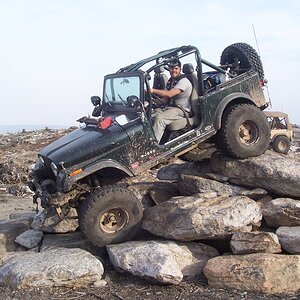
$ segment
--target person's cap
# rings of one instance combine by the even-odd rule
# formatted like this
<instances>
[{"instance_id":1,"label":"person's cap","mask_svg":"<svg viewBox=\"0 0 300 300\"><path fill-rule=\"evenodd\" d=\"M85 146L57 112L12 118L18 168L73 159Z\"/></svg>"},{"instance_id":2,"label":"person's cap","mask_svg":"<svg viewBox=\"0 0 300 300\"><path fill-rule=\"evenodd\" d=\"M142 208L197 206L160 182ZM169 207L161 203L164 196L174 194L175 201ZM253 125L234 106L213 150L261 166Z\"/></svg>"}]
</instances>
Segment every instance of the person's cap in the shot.
<instances>
[{"instance_id":1,"label":"person's cap","mask_svg":"<svg viewBox=\"0 0 300 300\"><path fill-rule=\"evenodd\" d=\"M181 69L181 63L179 59L176 58L172 60L168 63L169 68L170 67L174 67L179 66Z\"/></svg>"}]
</instances>

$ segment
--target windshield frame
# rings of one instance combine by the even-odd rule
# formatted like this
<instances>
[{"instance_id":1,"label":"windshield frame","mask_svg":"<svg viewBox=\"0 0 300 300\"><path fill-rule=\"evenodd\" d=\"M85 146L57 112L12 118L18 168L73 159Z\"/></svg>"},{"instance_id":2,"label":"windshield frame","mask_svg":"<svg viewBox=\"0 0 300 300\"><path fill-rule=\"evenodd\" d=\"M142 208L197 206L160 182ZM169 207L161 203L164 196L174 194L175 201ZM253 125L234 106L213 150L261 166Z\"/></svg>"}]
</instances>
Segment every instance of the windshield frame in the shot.
<instances>
[{"instance_id":1,"label":"windshield frame","mask_svg":"<svg viewBox=\"0 0 300 300\"><path fill-rule=\"evenodd\" d=\"M104 77L103 91L103 95L102 99L104 104L109 107L116 106L125 106L120 99L117 99L117 101L108 101L107 98L106 93L107 85L111 86L111 82L110 79L124 78L137 77L139 78L139 95L136 95L143 104L144 100L144 92L143 94L144 81L145 81L143 73L139 71L134 71L136 72L117 73L113 74L109 74ZM127 102L127 100L123 98L123 101Z\"/></svg>"}]
</instances>

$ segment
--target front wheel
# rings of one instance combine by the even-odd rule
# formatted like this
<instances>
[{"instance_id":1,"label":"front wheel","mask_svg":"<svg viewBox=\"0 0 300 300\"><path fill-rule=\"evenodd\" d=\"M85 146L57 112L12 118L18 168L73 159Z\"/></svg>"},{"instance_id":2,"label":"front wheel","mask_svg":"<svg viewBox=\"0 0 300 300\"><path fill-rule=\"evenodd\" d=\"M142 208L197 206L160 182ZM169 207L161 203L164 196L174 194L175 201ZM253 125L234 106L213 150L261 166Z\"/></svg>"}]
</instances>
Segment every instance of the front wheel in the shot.
<instances>
[{"instance_id":1,"label":"front wheel","mask_svg":"<svg viewBox=\"0 0 300 300\"><path fill-rule=\"evenodd\" d=\"M263 112L255 106L250 104L238 104L229 108L225 113L222 120L222 125L218 135L219 139L218 143L221 147L226 152L231 156L235 158L245 158L260 155L266 151L270 142L270 129L266 118Z\"/></svg>"},{"instance_id":2,"label":"front wheel","mask_svg":"<svg viewBox=\"0 0 300 300\"><path fill-rule=\"evenodd\" d=\"M78 211L78 216L80 229L93 244L99 247L114 243L119 243L133 238L139 228L143 213L143 208L140 202L131 191L123 187L111 186L97 189L89 194L85 200L80 205Z\"/></svg>"},{"instance_id":3,"label":"front wheel","mask_svg":"<svg viewBox=\"0 0 300 300\"><path fill-rule=\"evenodd\" d=\"M280 135L282 136L277 136L274 140L271 145L273 150L279 153L285 154L289 151L291 143L290 142L289 138L286 136Z\"/></svg>"}]
</instances>

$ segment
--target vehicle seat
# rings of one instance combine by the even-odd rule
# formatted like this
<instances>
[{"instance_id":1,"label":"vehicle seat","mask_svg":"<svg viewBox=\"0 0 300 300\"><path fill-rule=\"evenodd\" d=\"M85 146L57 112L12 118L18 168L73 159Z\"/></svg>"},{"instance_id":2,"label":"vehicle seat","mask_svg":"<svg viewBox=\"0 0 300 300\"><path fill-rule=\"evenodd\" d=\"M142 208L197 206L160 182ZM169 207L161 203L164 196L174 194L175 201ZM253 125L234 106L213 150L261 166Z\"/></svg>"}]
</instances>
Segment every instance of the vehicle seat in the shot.
<instances>
[{"instance_id":1,"label":"vehicle seat","mask_svg":"<svg viewBox=\"0 0 300 300\"><path fill-rule=\"evenodd\" d=\"M200 116L199 101L199 90L198 79L194 72L194 68L192 64L191 63L187 63L183 65L183 72L186 76L186 77L191 83L193 88L192 91L190 98L191 104L191 113L189 119L190 125L193 127L200 125L200 121L199 116ZM181 129L183 129L188 126L186 118L184 118L175 121L166 127L170 131L177 131Z\"/></svg>"},{"instance_id":2,"label":"vehicle seat","mask_svg":"<svg viewBox=\"0 0 300 300\"><path fill-rule=\"evenodd\" d=\"M164 90L166 89L166 85L168 80L168 78L166 74L164 74L164 67L162 66L154 69L155 74L154 75L153 84L153 88L156 89Z\"/></svg>"}]
</instances>

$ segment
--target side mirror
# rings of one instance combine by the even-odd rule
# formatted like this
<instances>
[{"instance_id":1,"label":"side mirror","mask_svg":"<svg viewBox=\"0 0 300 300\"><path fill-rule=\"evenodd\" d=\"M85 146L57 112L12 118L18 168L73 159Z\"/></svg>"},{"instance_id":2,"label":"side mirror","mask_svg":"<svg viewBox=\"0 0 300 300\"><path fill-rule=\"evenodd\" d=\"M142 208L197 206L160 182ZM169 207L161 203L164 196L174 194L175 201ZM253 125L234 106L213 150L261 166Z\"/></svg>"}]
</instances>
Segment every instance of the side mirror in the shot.
<instances>
[{"instance_id":1,"label":"side mirror","mask_svg":"<svg viewBox=\"0 0 300 300\"><path fill-rule=\"evenodd\" d=\"M92 96L91 99L92 104L95 106L93 112L92 111L92 116L97 117L99 117L101 115L102 109L102 105L101 101L102 102L100 97L98 96Z\"/></svg>"},{"instance_id":2,"label":"side mirror","mask_svg":"<svg viewBox=\"0 0 300 300\"><path fill-rule=\"evenodd\" d=\"M91 101L94 106L100 105L101 103L101 98L98 96L92 96L91 99Z\"/></svg>"},{"instance_id":3,"label":"side mirror","mask_svg":"<svg viewBox=\"0 0 300 300\"><path fill-rule=\"evenodd\" d=\"M134 95L130 95L132 96L128 96L126 100L127 100L128 106L132 108L136 108L141 107L141 103L138 97Z\"/></svg>"}]
</instances>

